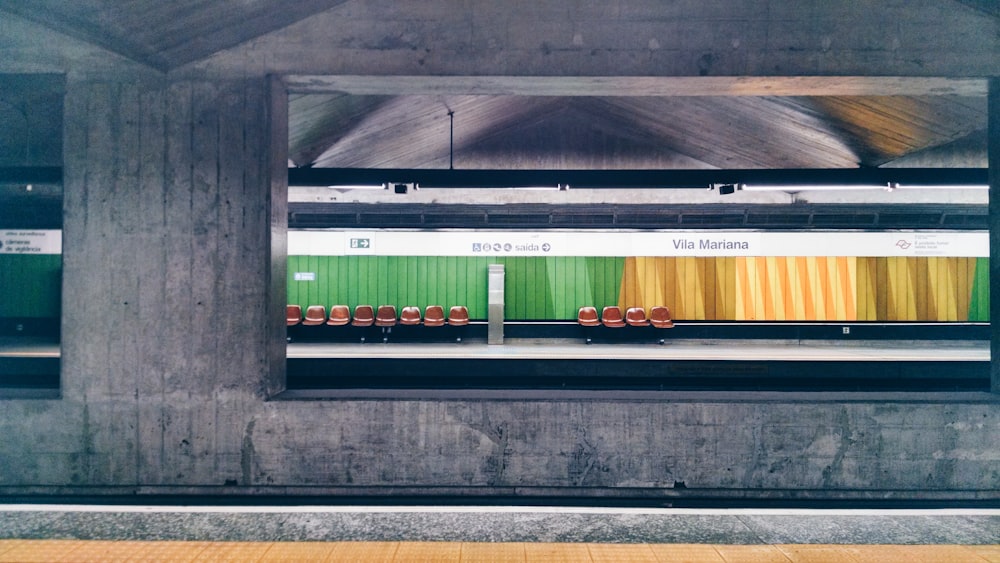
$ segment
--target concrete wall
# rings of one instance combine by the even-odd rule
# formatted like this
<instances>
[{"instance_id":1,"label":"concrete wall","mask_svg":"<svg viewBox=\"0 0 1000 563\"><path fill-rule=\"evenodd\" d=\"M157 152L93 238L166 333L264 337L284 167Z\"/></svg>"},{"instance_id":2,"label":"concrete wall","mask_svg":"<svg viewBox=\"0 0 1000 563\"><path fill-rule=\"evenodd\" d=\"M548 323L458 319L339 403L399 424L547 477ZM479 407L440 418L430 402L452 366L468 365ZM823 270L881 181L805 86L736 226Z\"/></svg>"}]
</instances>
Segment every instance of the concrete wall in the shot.
<instances>
[{"instance_id":1,"label":"concrete wall","mask_svg":"<svg viewBox=\"0 0 1000 563\"><path fill-rule=\"evenodd\" d=\"M191 71L212 73L263 72L310 74L589 76L780 76L825 75L896 76L982 76L1000 73L1000 21L954 1L918 0L878 0L859 2L848 0L731 0L707 3L699 0L573 0L520 0L504 3L439 0L404 7L390 0L348 2L305 20L188 66Z\"/></svg>"},{"instance_id":2,"label":"concrete wall","mask_svg":"<svg viewBox=\"0 0 1000 563\"><path fill-rule=\"evenodd\" d=\"M281 387L281 317L284 271L280 169L284 162L281 88L263 78L266 70L367 73L427 72L535 74L700 73L700 66L750 74L846 70L876 74L996 72L996 22L960 6L919 16L928 27L934 18L995 33L975 39L935 33L915 43L903 22L869 52L866 41L885 34L849 34L847 52L834 52L841 35L809 35L835 14L816 1L806 11L770 12L771 33L745 29L763 2L743 2L744 11L703 16L699 27L716 29L707 39L686 28L680 13L657 43L632 29L664 3L582 2L574 12L560 2L525 2L507 14L446 10L447 2L407 23L381 18L398 4L350 2L325 14L335 33L320 34L324 21L306 22L168 76L158 76L66 40L33 47L0 47L0 70L68 71L65 117L65 199L62 399L2 401L0 410L0 493L402 493L797 496L812 497L997 498L1000 479L1000 407L989 395L890 397L881 394L735 397L724 393L651 400L451 400L291 401L269 400ZM912 3L890 1L883 23ZM320 45L300 68L293 54ZM13 37L30 38L33 27L23 22ZM616 50L610 45L636 37L635 48ZM467 17L466 35L456 34L455 19ZM925 49L925 66L916 66L914 52ZM764 45L792 43L772 54ZM964 57L945 54L956 45Z\"/></svg>"}]
</instances>

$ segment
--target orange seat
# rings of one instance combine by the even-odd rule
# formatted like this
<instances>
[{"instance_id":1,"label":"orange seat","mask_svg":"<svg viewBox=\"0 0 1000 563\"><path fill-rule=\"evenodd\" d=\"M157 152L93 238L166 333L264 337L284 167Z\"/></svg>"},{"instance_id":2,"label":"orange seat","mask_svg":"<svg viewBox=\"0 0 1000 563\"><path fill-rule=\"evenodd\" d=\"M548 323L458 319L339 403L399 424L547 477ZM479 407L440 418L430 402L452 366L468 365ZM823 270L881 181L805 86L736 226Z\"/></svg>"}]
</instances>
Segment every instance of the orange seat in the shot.
<instances>
[{"instance_id":1,"label":"orange seat","mask_svg":"<svg viewBox=\"0 0 1000 563\"><path fill-rule=\"evenodd\" d=\"M374 311L371 305L357 305L351 323L352 326L363 327L368 327L374 325Z\"/></svg>"},{"instance_id":2,"label":"orange seat","mask_svg":"<svg viewBox=\"0 0 1000 563\"><path fill-rule=\"evenodd\" d=\"M296 325L300 323L302 319L302 315L301 306L297 305L286 305L286 320L287 326L291 326Z\"/></svg>"},{"instance_id":3,"label":"orange seat","mask_svg":"<svg viewBox=\"0 0 1000 563\"><path fill-rule=\"evenodd\" d=\"M378 308L375 318L375 326L384 327L391 327L397 324L397 320L396 309L394 305L380 305Z\"/></svg>"},{"instance_id":4,"label":"orange seat","mask_svg":"<svg viewBox=\"0 0 1000 563\"><path fill-rule=\"evenodd\" d=\"M639 307L632 307L627 309L625 319L627 324L630 326L642 327L650 324L646 317L644 308Z\"/></svg>"},{"instance_id":5,"label":"orange seat","mask_svg":"<svg viewBox=\"0 0 1000 563\"><path fill-rule=\"evenodd\" d=\"M400 310L399 324L409 326L421 324L421 318L420 309L415 306L406 306Z\"/></svg>"},{"instance_id":6,"label":"orange seat","mask_svg":"<svg viewBox=\"0 0 1000 563\"><path fill-rule=\"evenodd\" d=\"M445 325L445 319L443 307L439 305L431 305L426 307L424 315L424 325L428 327L437 327Z\"/></svg>"},{"instance_id":7,"label":"orange seat","mask_svg":"<svg viewBox=\"0 0 1000 563\"><path fill-rule=\"evenodd\" d=\"M589 306L584 306L579 309L578 314L578 323L583 326L587 327L598 326L601 324L595 307Z\"/></svg>"},{"instance_id":8,"label":"orange seat","mask_svg":"<svg viewBox=\"0 0 1000 563\"><path fill-rule=\"evenodd\" d=\"M464 306L454 306L449 309L448 324L455 326L464 326L469 324L468 309Z\"/></svg>"},{"instance_id":9,"label":"orange seat","mask_svg":"<svg viewBox=\"0 0 1000 563\"><path fill-rule=\"evenodd\" d=\"M665 306L655 306L651 308L650 315L650 321L653 327L658 328L673 328L674 326L669 308Z\"/></svg>"},{"instance_id":10,"label":"orange seat","mask_svg":"<svg viewBox=\"0 0 1000 563\"><path fill-rule=\"evenodd\" d=\"M464 333L467 329L463 328L470 324L467 307L459 305L457 305L450 308L448 319L448 324L455 327L458 327L456 339L457 342L461 342Z\"/></svg>"},{"instance_id":11,"label":"orange seat","mask_svg":"<svg viewBox=\"0 0 1000 563\"><path fill-rule=\"evenodd\" d=\"M305 318L302 323L303 325L308 326L323 325L326 321L326 310L324 305L312 305L307 308Z\"/></svg>"},{"instance_id":12,"label":"orange seat","mask_svg":"<svg viewBox=\"0 0 1000 563\"><path fill-rule=\"evenodd\" d=\"M601 317L602 319L602 324L607 327L614 328L626 327L625 321L623 320L620 308L616 306L608 306L603 309Z\"/></svg>"},{"instance_id":13,"label":"orange seat","mask_svg":"<svg viewBox=\"0 0 1000 563\"><path fill-rule=\"evenodd\" d=\"M346 305L333 305L330 310L330 314L326 325L337 326L343 326L348 324L351 320L349 307Z\"/></svg>"}]
</instances>

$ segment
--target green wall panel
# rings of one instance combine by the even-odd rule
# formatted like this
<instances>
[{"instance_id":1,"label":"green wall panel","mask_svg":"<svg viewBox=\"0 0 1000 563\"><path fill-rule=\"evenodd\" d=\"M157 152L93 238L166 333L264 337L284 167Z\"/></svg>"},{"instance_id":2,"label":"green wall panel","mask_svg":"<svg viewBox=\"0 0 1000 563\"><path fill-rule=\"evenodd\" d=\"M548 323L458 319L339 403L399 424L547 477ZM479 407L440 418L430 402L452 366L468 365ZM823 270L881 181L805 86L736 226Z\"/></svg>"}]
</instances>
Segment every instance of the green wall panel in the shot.
<instances>
[{"instance_id":1,"label":"green wall panel","mask_svg":"<svg viewBox=\"0 0 1000 563\"><path fill-rule=\"evenodd\" d=\"M989 258L978 258L976 262L969 309L969 321L989 322L990 299L989 284Z\"/></svg>"},{"instance_id":2,"label":"green wall panel","mask_svg":"<svg viewBox=\"0 0 1000 563\"><path fill-rule=\"evenodd\" d=\"M0 261L0 317L20 317L55 318L60 316L61 288L61 255L50 255L2 254Z\"/></svg>"},{"instance_id":3,"label":"green wall panel","mask_svg":"<svg viewBox=\"0 0 1000 563\"><path fill-rule=\"evenodd\" d=\"M505 318L513 320L574 320L579 307L585 305L603 306L616 303L625 259L612 257L470 257L396 256L290 256L288 264L288 302L299 306L345 304L352 308L359 304L393 304L398 307L413 305L423 308L434 303L443 306L465 305L473 319L485 319L487 314L488 265L503 264L505 268ZM315 281L295 281L296 272L315 273Z\"/></svg>"}]
</instances>

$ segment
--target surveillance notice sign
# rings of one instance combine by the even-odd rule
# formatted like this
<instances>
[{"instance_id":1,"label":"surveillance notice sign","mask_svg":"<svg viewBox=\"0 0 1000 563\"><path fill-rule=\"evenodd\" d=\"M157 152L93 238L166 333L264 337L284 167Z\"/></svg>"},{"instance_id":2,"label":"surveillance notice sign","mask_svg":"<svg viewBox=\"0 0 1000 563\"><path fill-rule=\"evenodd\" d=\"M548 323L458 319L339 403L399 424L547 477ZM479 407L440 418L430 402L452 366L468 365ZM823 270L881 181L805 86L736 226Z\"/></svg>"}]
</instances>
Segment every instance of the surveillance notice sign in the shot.
<instances>
[{"instance_id":1,"label":"surveillance notice sign","mask_svg":"<svg viewBox=\"0 0 1000 563\"><path fill-rule=\"evenodd\" d=\"M61 231L57 230L5 230L0 232L0 254L61 254Z\"/></svg>"}]
</instances>

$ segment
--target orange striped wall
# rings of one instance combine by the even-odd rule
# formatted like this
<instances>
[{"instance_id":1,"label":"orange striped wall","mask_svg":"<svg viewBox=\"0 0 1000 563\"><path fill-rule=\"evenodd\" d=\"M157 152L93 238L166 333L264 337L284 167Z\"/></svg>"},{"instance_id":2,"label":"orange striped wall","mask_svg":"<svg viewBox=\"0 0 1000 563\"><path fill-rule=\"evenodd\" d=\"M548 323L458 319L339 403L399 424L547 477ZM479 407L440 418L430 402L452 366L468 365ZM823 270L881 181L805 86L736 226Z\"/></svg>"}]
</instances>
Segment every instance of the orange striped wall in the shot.
<instances>
[{"instance_id":1,"label":"orange striped wall","mask_svg":"<svg viewBox=\"0 0 1000 563\"><path fill-rule=\"evenodd\" d=\"M701 320L948 321L985 320L970 317L970 303L975 303L974 282L978 268L985 268L984 259L943 257L703 257L630 257L625 259L619 302L620 307L668 305L677 319ZM979 317L973 304L973 317Z\"/></svg>"},{"instance_id":2,"label":"orange striped wall","mask_svg":"<svg viewBox=\"0 0 1000 563\"><path fill-rule=\"evenodd\" d=\"M973 290L978 266L984 270L986 260L974 258L858 258L859 286L864 290L859 301L859 319L897 321L907 320L954 321L979 320L977 314L970 315L970 304L973 300Z\"/></svg>"}]
</instances>

